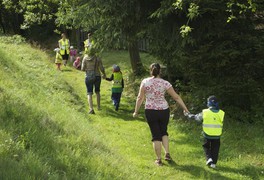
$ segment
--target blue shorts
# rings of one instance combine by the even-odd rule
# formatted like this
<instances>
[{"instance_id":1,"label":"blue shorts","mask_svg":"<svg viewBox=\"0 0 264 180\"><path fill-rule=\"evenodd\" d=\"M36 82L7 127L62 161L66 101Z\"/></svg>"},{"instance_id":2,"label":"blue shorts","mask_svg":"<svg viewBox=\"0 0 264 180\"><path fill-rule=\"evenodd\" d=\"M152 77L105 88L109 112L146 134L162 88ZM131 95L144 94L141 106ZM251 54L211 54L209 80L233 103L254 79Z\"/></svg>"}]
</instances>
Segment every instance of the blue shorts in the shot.
<instances>
[{"instance_id":1,"label":"blue shorts","mask_svg":"<svg viewBox=\"0 0 264 180\"><path fill-rule=\"evenodd\" d=\"M101 76L96 76L95 81L96 82L90 83L88 81L86 76L85 81L85 82L87 90L87 95L89 95L93 94L93 88L95 89L95 93L100 92L101 78Z\"/></svg>"}]
</instances>

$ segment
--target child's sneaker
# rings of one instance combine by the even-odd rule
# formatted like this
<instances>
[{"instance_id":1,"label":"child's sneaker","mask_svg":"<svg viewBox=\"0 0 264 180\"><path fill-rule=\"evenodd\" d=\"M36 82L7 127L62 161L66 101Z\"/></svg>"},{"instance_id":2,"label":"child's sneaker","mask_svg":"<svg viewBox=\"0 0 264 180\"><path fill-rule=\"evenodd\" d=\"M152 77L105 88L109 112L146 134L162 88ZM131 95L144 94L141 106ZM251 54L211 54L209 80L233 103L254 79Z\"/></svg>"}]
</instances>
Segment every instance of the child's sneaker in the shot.
<instances>
[{"instance_id":1,"label":"child's sneaker","mask_svg":"<svg viewBox=\"0 0 264 180\"><path fill-rule=\"evenodd\" d=\"M210 166L213 162L212 158L209 158L206 163L206 165Z\"/></svg>"},{"instance_id":2,"label":"child's sneaker","mask_svg":"<svg viewBox=\"0 0 264 180\"><path fill-rule=\"evenodd\" d=\"M216 168L216 164L211 164L210 167L214 169Z\"/></svg>"}]
</instances>

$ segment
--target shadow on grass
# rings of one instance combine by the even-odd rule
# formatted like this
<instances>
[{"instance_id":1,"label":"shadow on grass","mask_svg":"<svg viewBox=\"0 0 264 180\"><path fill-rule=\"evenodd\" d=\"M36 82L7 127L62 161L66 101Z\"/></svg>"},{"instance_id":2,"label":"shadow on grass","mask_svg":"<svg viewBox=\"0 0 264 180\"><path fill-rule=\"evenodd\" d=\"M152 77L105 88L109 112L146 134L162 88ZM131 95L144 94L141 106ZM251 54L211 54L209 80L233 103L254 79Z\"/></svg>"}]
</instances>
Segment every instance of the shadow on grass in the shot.
<instances>
[{"instance_id":1,"label":"shadow on grass","mask_svg":"<svg viewBox=\"0 0 264 180\"><path fill-rule=\"evenodd\" d=\"M205 168L193 165L182 165L178 164L174 161L170 161L172 162L167 162L169 163L164 165L167 167L169 167L175 169L175 170L185 172L193 176L193 177L197 177L207 179L220 179L231 180L232 178L225 177L224 175L221 175L217 169L209 169L209 167L205 167Z\"/></svg>"},{"instance_id":2,"label":"shadow on grass","mask_svg":"<svg viewBox=\"0 0 264 180\"><path fill-rule=\"evenodd\" d=\"M212 169L206 166L202 167L197 166L193 165L180 165L176 163L178 162L172 161L164 164L164 166L172 168L176 170L178 170L183 171L190 174L195 177L202 177L206 179L225 179L229 180L234 179L238 179L236 178L230 178L223 175L223 173L227 173L230 177L230 173L235 174L239 176L243 176L244 178L253 179L263 179L264 176L263 171L264 173L264 168L252 166L250 165L243 168L232 168L224 166L219 166L215 169Z\"/></svg>"},{"instance_id":3,"label":"shadow on grass","mask_svg":"<svg viewBox=\"0 0 264 180\"><path fill-rule=\"evenodd\" d=\"M264 179L264 168L262 167L263 168L252 166L253 165L248 165L243 168L239 168L239 169L227 167L223 166L219 167L218 171L221 172L225 172L237 174L240 174L248 178L249 179Z\"/></svg>"},{"instance_id":4,"label":"shadow on grass","mask_svg":"<svg viewBox=\"0 0 264 180\"><path fill-rule=\"evenodd\" d=\"M124 107L125 106L120 107L118 111L115 111L115 107L113 106L112 108L108 107L105 107L105 109L106 113L99 115L102 117L107 117L111 116L112 118L121 119L125 121L136 121L145 122L147 121L143 118L145 117L140 116L136 118L133 117L133 114L134 110L130 108L131 109Z\"/></svg>"},{"instance_id":5,"label":"shadow on grass","mask_svg":"<svg viewBox=\"0 0 264 180\"><path fill-rule=\"evenodd\" d=\"M70 72L74 70L70 69L63 69L60 71L65 72Z\"/></svg>"}]
</instances>

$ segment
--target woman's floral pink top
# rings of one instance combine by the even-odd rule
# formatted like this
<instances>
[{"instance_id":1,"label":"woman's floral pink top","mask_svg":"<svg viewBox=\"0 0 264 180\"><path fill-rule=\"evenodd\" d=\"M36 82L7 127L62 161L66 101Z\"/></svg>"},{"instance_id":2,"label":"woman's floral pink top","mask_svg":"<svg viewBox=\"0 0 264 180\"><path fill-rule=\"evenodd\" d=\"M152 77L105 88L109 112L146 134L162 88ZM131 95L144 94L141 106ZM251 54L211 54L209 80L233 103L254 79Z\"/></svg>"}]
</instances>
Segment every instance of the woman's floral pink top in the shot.
<instances>
[{"instance_id":1,"label":"woman's floral pink top","mask_svg":"<svg viewBox=\"0 0 264 180\"><path fill-rule=\"evenodd\" d=\"M167 81L160 78L156 78L150 77L145 79L141 82L141 86L145 91L146 101L145 105L145 109L162 110L166 109L169 107L167 102L164 96L166 92L172 85Z\"/></svg>"}]
</instances>

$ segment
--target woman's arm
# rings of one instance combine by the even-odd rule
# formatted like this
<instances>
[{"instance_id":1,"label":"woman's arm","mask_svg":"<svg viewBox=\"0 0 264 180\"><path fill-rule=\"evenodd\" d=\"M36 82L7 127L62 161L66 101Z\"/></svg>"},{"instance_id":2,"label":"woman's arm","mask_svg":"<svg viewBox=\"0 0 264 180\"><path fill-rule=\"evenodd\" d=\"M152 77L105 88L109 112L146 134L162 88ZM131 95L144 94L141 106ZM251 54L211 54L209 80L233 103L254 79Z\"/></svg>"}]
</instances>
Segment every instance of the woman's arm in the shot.
<instances>
[{"instance_id":1,"label":"woman's arm","mask_svg":"<svg viewBox=\"0 0 264 180\"><path fill-rule=\"evenodd\" d=\"M173 87L170 87L167 91L170 96L179 104L184 111L185 113L189 113L189 111L186 106L185 104L179 95L174 91Z\"/></svg>"},{"instance_id":2,"label":"woman's arm","mask_svg":"<svg viewBox=\"0 0 264 180\"><path fill-rule=\"evenodd\" d=\"M142 104L144 99L145 93L142 83L141 84L140 88L137 98L136 103L135 110L133 114L133 117L137 117L138 113L139 110Z\"/></svg>"},{"instance_id":3,"label":"woman's arm","mask_svg":"<svg viewBox=\"0 0 264 180\"><path fill-rule=\"evenodd\" d=\"M86 58L84 57L82 61L81 69L82 71L86 71Z\"/></svg>"}]
</instances>

